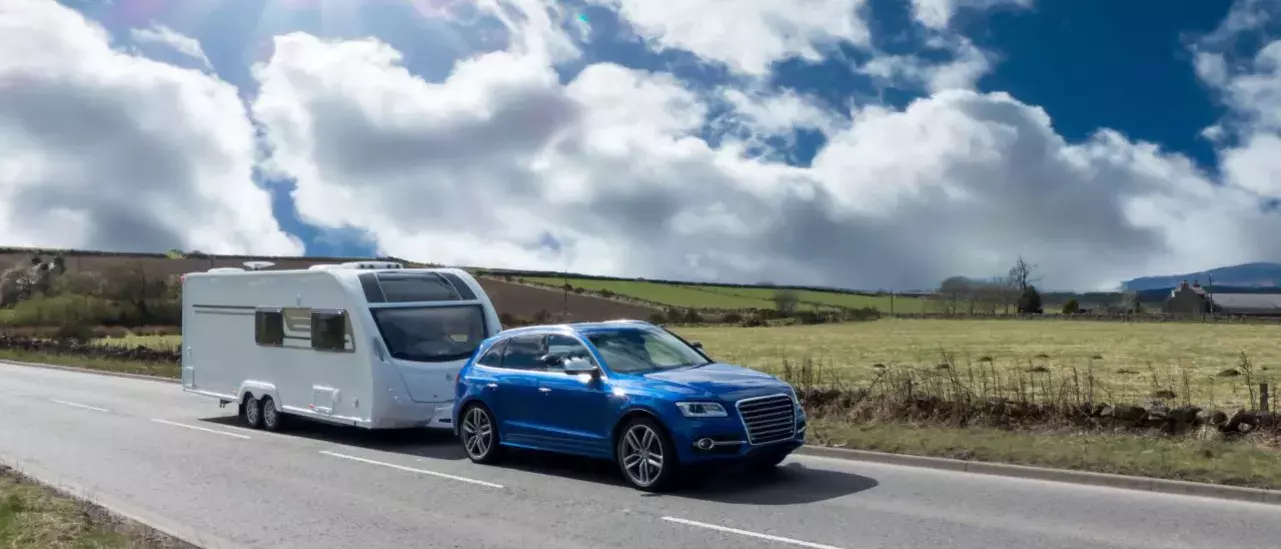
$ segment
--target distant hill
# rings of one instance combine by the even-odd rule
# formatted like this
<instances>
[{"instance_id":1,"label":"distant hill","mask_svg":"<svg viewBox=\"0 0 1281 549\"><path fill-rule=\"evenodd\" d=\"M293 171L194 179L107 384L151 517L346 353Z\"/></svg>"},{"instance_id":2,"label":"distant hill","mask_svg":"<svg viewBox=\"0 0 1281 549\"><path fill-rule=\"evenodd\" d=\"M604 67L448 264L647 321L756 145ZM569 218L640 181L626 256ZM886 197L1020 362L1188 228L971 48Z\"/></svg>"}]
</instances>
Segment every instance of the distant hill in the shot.
<instances>
[{"instance_id":1,"label":"distant hill","mask_svg":"<svg viewBox=\"0 0 1281 549\"><path fill-rule=\"evenodd\" d=\"M1212 278L1215 288L1229 287L1238 288L1281 288L1281 263L1258 262L1218 268L1198 273L1174 275L1141 277L1123 282L1122 287L1127 290L1136 290L1141 291L1167 289L1176 287L1183 281L1198 281L1204 285Z\"/></svg>"}]
</instances>

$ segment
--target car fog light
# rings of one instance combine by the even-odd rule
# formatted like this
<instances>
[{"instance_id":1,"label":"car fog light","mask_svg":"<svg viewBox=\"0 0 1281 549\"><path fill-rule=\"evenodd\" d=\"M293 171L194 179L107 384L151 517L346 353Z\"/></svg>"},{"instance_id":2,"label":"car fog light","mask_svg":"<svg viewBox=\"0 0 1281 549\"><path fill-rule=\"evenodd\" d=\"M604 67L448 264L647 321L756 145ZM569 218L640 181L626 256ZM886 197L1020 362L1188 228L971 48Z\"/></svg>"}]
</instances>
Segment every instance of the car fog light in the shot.
<instances>
[{"instance_id":1,"label":"car fog light","mask_svg":"<svg viewBox=\"0 0 1281 549\"><path fill-rule=\"evenodd\" d=\"M703 438L696 441L696 446L700 449L704 450L708 450L712 448L715 444L713 440L709 438Z\"/></svg>"}]
</instances>

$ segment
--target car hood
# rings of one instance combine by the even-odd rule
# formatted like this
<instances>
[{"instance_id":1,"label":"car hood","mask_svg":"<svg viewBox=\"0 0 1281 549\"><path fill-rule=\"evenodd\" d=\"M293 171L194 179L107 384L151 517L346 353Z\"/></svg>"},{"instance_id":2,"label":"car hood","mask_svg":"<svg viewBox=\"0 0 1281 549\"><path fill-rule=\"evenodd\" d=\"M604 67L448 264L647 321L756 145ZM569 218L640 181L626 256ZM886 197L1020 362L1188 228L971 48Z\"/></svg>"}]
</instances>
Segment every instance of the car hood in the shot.
<instances>
[{"instance_id":1,"label":"car hood","mask_svg":"<svg viewBox=\"0 0 1281 549\"><path fill-rule=\"evenodd\" d=\"M749 393L773 392L785 388L787 384L768 374L739 366L721 363L713 363L702 366L646 373L641 376L647 379L687 387L695 390L729 398L740 398Z\"/></svg>"}]
</instances>

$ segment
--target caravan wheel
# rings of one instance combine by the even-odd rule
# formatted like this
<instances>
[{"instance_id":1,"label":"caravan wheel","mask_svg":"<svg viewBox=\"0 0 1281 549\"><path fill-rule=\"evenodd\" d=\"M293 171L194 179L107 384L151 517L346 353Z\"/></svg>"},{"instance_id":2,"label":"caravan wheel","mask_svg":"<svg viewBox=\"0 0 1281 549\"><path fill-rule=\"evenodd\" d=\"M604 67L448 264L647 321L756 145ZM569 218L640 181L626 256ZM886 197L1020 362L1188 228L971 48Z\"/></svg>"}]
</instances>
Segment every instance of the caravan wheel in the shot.
<instances>
[{"instance_id":1,"label":"caravan wheel","mask_svg":"<svg viewBox=\"0 0 1281 549\"><path fill-rule=\"evenodd\" d=\"M262 426L262 402L251 395L248 395L241 406L241 416L245 423L250 428L257 429Z\"/></svg>"},{"instance_id":2,"label":"caravan wheel","mask_svg":"<svg viewBox=\"0 0 1281 549\"><path fill-rule=\"evenodd\" d=\"M286 418L278 409L271 397L264 396L261 403L263 427L269 431L279 431L283 428Z\"/></svg>"}]
</instances>

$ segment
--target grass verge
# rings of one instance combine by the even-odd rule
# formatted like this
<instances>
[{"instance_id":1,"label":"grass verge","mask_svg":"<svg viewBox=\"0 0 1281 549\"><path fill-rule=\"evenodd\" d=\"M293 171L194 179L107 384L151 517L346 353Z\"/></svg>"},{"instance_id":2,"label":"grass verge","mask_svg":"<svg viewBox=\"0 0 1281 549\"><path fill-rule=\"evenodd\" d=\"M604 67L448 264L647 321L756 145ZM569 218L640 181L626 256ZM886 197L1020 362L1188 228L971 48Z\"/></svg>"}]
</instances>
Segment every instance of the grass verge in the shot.
<instances>
[{"instance_id":1,"label":"grass verge","mask_svg":"<svg viewBox=\"0 0 1281 549\"><path fill-rule=\"evenodd\" d=\"M1165 437L1153 435L1080 433L1067 429L1023 432L981 427L952 428L940 426L887 423L856 424L828 418L817 418L811 423L812 437L822 443L846 448L902 454L1015 464L1269 489L1281 489L1281 453L1269 446L1277 442L1261 439L1222 440L1212 436Z\"/></svg>"},{"instance_id":2,"label":"grass verge","mask_svg":"<svg viewBox=\"0 0 1281 549\"><path fill-rule=\"evenodd\" d=\"M179 364L106 359L104 358L31 352L8 349L0 349L0 359L6 360L67 366L112 372L147 375L160 377L177 378L181 377L181 370Z\"/></svg>"},{"instance_id":3,"label":"grass verge","mask_svg":"<svg viewBox=\"0 0 1281 549\"><path fill-rule=\"evenodd\" d=\"M174 540L160 539L134 532L135 528L116 519L100 508L88 503L64 496L48 487L35 483L13 469L0 465L0 547L7 549L145 549L190 546Z\"/></svg>"}]
</instances>

